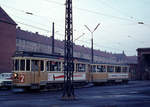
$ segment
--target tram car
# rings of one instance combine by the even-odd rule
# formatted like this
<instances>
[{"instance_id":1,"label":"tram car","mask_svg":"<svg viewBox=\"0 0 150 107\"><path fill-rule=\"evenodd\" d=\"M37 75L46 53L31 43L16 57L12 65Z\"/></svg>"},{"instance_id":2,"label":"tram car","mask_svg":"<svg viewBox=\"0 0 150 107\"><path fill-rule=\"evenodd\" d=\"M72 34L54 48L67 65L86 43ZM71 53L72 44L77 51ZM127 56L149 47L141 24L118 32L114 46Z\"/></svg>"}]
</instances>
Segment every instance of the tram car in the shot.
<instances>
[{"instance_id":1,"label":"tram car","mask_svg":"<svg viewBox=\"0 0 150 107\"><path fill-rule=\"evenodd\" d=\"M22 89L28 90L39 89L50 89L54 88L59 89L63 87L64 79L64 57L60 55L43 54L43 53L30 52L18 51L13 57L13 72L12 70L13 75L12 80L13 78L13 89L17 88ZM129 79L129 66L124 64L109 64L97 63L91 64L89 60L80 58L74 58L74 76L73 74L74 82L74 86L82 86L88 83L92 83L96 85L99 85L107 83L127 83Z\"/></svg>"},{"instance_id":2,"label":"tram car","mask_svg":"<svg viewBox=\"0 0 150 107\"><path fill-rule=\"evenodd\" d=\"M109 83L107 84L122 83L128 83L129 77L129 66L125 64L110 64L94 63L96 64L91 64L91 69L92 67L91 73L90 71L91 80L95 85L99 85Z\"/></svg>"},{"instance_id":3,"label":"tram car","mask_svg":"<svg viewBox=\"0 0 150 107\"><path fill-rule=\"evenodd\" d=\"M21 52L16 52L12 59L13 59L13 72L12 70L13 76L13 89L26 89L24 90L42 89L61 88L63 87L64 79L64 71L63 67L64 63L64 57L59 55L54 55L39 53L32 52L28 52L20 51ZM74 74L73 76L74 80L74 84L85 84L88 82L89 74L88 66L89 66L88 60L80 58L74 58Z\"/></svg>"}]
</instances>

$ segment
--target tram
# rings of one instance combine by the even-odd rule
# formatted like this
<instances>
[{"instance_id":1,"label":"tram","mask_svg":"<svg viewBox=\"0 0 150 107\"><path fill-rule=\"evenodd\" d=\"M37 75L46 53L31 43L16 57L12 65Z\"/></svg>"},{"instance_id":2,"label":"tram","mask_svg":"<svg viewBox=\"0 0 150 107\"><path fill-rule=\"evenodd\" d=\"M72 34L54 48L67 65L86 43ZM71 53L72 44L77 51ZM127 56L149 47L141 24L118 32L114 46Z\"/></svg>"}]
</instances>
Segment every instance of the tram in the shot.
<instances>
[{"instance_id":1,"label":"tram","mask_svg":"<svg viewBox=\"0 0 150 107\"><path fill-rule=\"evenodd\" d=\"M31 52L27 52L19 51L21 52L16 52L15 56L13 58L13 88L21 88L29 90L32 89L37 89L52 88L57 86L57 88L59 88L63 87L64 77L63 67L64 61L63 56L57 55L52 55L40 53ZM83 84L88 82L88 71L89 61L85 59L79 58L74 58L74 74L73 76L75 85L76 84Z\"/></svg>"},{"instance_id":2,"label":"tram","mask_svg":"<svg viewBox=\"0 0 150 107\"><path fill-rule=\"evenodd\" d=\"M40 89L50 89L55 88L60 89L63 87L64 79L64 57L60 55L56 55L46 54L34 52L30 52L18 51L13 57L13 72L12 70L13 75L12 80L13 78L13 88L19 88L27 90ZM82 86L88 83L92 83L96 85L100 84L109 83L123 83L121 82L127 83L129 79L129 66L124 64L123 65L119 64L109 64L97 63L91 64L89 60L81 58L74 58L74 71L73 76L74 80L73 82L75 86Z\"/></svg>"},{"instance_id":3,"label":"tram","mask_svg":"<svg viewBox=\"0 0 150 107\"><path fill-rule=\"evenodd\" d=\"M104 84L107 83L111 84L116 83L128 83L129 77L129 66L125 64L105 64L99 63L101 64L95 63L97 64L93 64L91 65L92 69L90 75L91 73L90 77L91 75L91 81L96 85Z\"/></svg>"}]
</instances>

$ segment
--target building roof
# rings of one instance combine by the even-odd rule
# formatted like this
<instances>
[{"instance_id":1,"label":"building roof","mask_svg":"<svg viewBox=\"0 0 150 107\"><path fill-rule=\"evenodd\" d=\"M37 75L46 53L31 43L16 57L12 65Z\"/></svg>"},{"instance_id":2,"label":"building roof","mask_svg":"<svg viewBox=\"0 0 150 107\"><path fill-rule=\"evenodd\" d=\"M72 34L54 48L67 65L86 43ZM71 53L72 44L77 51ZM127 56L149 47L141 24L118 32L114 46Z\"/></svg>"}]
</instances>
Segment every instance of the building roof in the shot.
<instances>
[{"instance_id":1,"label":"building roof","mask_svg":"<svg viewBox=\"0 0 150 107\"><path fill-rule=\"evenodd\" d=\"M4 10L0 7L0 21L3 22L14 25L17 25L14 20L12 20Z\"/></svg>"},{"instance_id":2,"label":"building roof","mask_svg":"<svg viewBox=\"0 0 150 107\"><path fill-rule=\"evenodd\" d=\"M148 48L138 48L137 51L150 51L150 47L146 47Z\"/></svg>"},{"instance_id":3,"label":"building roof","mask_svg":"<svg viewBox=\"0 0 150 107\"><path fill-rule=\"evenodd\" d=\"M127 56L127 60L128 62L126 63L133 64L137 64L138 61L136 60L138 60L137 57L138 56Z\"/></svg>"}]
</instances>

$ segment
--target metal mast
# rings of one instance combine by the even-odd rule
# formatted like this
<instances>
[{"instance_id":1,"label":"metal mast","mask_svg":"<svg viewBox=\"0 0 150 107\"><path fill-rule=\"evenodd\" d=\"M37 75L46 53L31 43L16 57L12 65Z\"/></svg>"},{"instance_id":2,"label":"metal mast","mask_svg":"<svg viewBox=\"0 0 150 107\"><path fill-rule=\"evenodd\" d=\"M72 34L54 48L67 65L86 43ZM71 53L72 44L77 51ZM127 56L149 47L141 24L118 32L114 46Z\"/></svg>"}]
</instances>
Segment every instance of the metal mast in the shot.
<instances>
[{"instance_id":1,"label":"metal mast","mask_svg":"<svg viewBox=\"0 0 150 107\"><path fill-rule=\"evenodd\" d=\"M93 34L99 26L101 24L99 23L92 32L86 24L85 27L88 28L86 29L90 31L91 35L91 63L95 62L94 61L94 57L93 46Z\"/></svg>"},{"instance_id":2,"label":"metal mast","mask_svg":"<svg viewBox=\"0 0 150 107\"><path fill-rule=\"evenodd\" d=\"M72 0L66 0L66 7L65 22L65 36L64 51L64 86L63 99L67 100L72 99L76 98L74 96L73 78L73 73L74 69L73 58L74 60L73 55L73 22L72 7Z\"/></svg>"},{"instance_id":3,"label":"metal mast","mask_svg":"<svg viewBox=\"0 0 150 107\"><path fill-rule=\"evenodd\" d=\"M55 41L54 39L55 37L54 38L55 34L54 30L55 32L54 23L53 21L52 26L52 54L54 54L55 53L54 48L54 47L55 42L54 44Z\"/></svg>"}]
</instances>

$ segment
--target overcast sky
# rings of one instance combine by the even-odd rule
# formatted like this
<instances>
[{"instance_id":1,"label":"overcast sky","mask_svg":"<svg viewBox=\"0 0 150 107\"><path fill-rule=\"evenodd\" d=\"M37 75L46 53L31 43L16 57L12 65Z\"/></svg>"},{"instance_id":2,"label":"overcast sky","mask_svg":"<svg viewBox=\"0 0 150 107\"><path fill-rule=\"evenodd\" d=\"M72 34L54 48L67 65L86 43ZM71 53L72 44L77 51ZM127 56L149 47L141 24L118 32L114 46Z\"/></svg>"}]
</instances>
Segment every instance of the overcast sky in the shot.
<instances>
[{"instance_id":1,"label":"overcast sky","mask_svg":"<svg viewBox=\"0 0 150 107\"><path fill-rule=\"evenodd\" d=\"M150 0L73 0L73 13L74 39L78 38L78 37L84 33L86 34L74 42L77 44L83 45L86 47L91 47L91 41L90 43L91 36L90 32L86 29L84 25L87 25L92 31L98 23L100 23L100 25L94 33L94 48L100 50L115 53L122 53L123 49L127 55L137 55L136 49L138 48L149 47L150 43L149 41L150 39ZM63 40L65 31L64 27L65 23L65 0L0 0L0 5L16 22L22 29L34 32L38 32L47 36L51 36L52 22L55 22L56 39ZM144 24L138 24L138 22L144 22ZM32 15L27 13L25 12L32 13Z\"/></svg>"}]
</instances>

